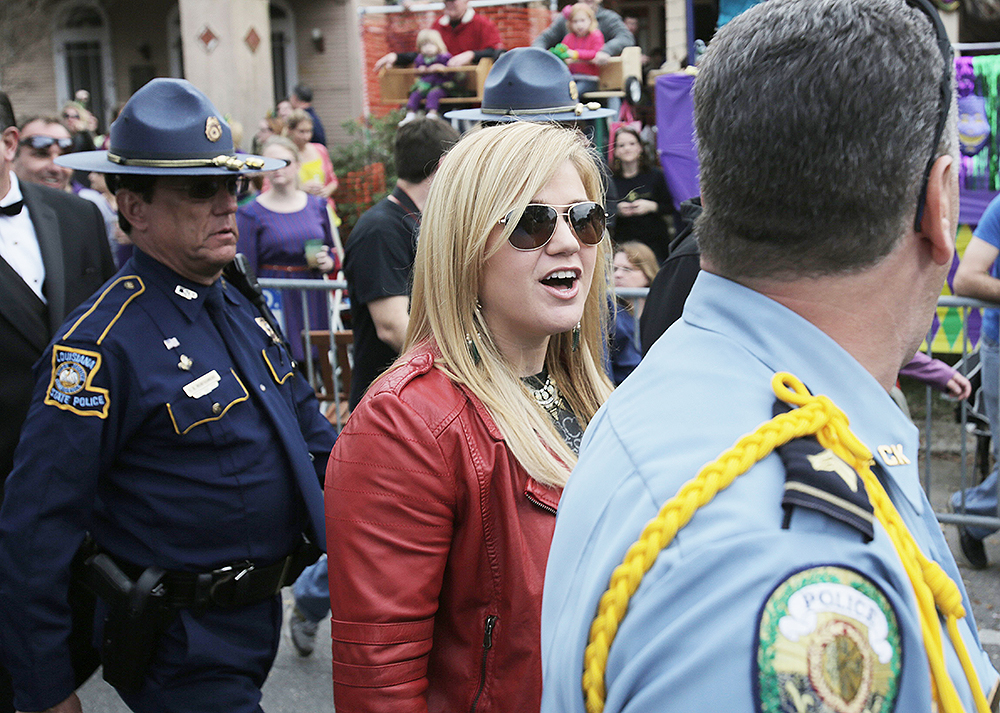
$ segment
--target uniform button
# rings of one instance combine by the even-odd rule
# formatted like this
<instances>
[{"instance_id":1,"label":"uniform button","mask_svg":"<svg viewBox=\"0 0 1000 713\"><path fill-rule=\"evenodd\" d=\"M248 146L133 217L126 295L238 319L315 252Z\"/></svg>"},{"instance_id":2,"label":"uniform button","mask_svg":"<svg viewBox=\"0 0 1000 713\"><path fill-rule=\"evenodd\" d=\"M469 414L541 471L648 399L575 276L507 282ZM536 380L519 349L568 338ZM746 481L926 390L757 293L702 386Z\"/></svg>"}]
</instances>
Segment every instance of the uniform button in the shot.
<instances>
[{"instance_id":1,"label":"uniform button","mask_svg":"<svg viewBox=\"0 0 1000 713\"><path fill-rule=\"evenodd\" d=\"M266 387L264 384L260 384L260 389L262 392L266 391Z\"/></svg>"},{"instance_id":2,"label":"uniform button","mask_svg":"<svg viewBox=\"0 0 1000 713\"><path fill-rule=\"evenodd\" d=\"M217 402L213 403L212 408L213 414L217 414L221 413L222 409L221 405Z\"/></svg>"}]
</instances>

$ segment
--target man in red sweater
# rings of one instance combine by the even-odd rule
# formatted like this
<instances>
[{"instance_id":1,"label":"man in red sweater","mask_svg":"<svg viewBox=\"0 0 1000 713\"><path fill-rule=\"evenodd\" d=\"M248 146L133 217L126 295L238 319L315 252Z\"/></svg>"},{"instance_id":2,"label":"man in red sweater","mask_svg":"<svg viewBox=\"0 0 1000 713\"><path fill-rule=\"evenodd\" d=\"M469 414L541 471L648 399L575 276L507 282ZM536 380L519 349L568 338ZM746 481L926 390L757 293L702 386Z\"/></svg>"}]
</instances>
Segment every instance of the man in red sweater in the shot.
<instances>
[{"instance_id":1,"label":"man in red sweater","mask_svg":"<svg viewBox=\"0 0 1000 713\"><path fill-rule=\"evenodd\" d=\"M484 15L478 14L468 6L468 0L444 0L444 15L435 22L433 28L439 31L452 58L448 61L448 66L462 66L474 64L484 57L496 58L504 48L503 43L496 25ZM374 71L379 72L383 67L400 66L407 66L412 63L416 56L416 52L398 53L390 52L378 60L374 66ZM403 2L404 9L409 10L409 2Z\"/></svg>"}]
</instances>

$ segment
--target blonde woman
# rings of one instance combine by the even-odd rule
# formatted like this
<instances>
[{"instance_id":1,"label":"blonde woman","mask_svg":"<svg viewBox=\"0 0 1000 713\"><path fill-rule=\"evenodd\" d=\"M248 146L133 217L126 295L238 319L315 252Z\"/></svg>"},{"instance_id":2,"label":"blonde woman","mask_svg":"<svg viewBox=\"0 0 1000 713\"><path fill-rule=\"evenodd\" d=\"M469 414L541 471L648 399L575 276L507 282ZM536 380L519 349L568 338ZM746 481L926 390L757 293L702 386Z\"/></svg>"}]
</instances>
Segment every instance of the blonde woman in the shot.
<instances>
[{"instance_id":1,"label":"blonde woman","mask_svg":"<svg viewBox=\"0 0 1000 713\"><path fill-rule=\"evenodd\" d=\"M655 254L650 247L637 241L627 241L616 246L613 260L614 282L616 288L648 288L659 271L659 266ZM644 307L645 298L632 298L627 301L629 309L636 320L640 318Z\"/></svg>"},{"instance_id":2,"label":"blonde woman","mask_svg":"<svg viewBox=\"0 0 1000 713\"><path fill-rule=\"evenodd\" d=\"M350 711L397 711L538 710L541 692L539 633L542 579L558 501L575 460L582 431L612 389L602 369L610 263L601 178L583 135L554 125L516 123L481 130L464 138L442 161L425 207L415 263L409 326L403 355L367 392L339 438L327 471L327 530L331 576L334 704Z\"/></svg>"},{"instance_id":3,"label":"blonde woman","mask_svg":"<svg viewBox=\"0 0 1000 713\"><path fill-rule=\"evenodd\" d=\"M338 186L338 182L327 148L321 144L310 142L314 126L312 118L302 109L295 109L285 121L287 135L294 142L299 154L299 177L300 187L306 192L329 200L331 208L335 208L332 197Z\"/></svg>"},{"instance_id":4,"label":"blonde woman","mask_svg":"<svg viewBox=\"0 0 1000 713\"><path fill-rule=\"evenodd\" d=\"M609 371L615 384L619 386L638 364L641 359L638 335L638 321L643 309L645 298L627 298L617 297L616 310L609 351ZM653 250L641 242L629 241L617 246L613 257L614 283L616 288L648 288L659 269Z\"/></svg>"},{"instance_id":5,"label":"blonde woman","mask_svg":"<svg viewBox=\"0 0 1000 713\"><path fill-rule=\"evenodd\" d=\"M238 250L246 255L255 274L267 278L317 279L332 272L334 276L338 268L330 220L325 201L302 190L299 186L299 154L295 144L285 137L273 136L264 143L262 155L288 162L271 173L264 191L237 210ZM280 290L287 337L294 358L301 363L305 360L304 335L306 322L300 293L293 290ZM309 329L329 329L327 298L325 292L312 290L307 293L307 313L309 317Z\"/></svg>"}]
</instances>

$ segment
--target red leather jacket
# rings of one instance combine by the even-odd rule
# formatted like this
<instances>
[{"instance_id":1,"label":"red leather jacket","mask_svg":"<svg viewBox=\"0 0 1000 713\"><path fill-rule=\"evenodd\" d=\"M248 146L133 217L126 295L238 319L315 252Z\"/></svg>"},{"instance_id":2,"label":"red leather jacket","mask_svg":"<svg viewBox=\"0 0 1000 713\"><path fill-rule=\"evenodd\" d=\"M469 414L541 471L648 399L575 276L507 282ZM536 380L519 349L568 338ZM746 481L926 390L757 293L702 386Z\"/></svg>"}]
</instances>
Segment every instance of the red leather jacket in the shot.
<instances>
[{"instance_id":1,"label":"red leather jacket","mask_svg":"<svg viewBox=\"0 0 1000 713\"><path fill-rule=\"evenodd\" d=\"M326 517L331 586L334 700L338 713L538 711L541 694L540 619L543 578L560 491L540 485L516 462L483 404L433 366L434 356L425 349L373 384L339 436L327 467Z\"/></svg>"}]
</instances>

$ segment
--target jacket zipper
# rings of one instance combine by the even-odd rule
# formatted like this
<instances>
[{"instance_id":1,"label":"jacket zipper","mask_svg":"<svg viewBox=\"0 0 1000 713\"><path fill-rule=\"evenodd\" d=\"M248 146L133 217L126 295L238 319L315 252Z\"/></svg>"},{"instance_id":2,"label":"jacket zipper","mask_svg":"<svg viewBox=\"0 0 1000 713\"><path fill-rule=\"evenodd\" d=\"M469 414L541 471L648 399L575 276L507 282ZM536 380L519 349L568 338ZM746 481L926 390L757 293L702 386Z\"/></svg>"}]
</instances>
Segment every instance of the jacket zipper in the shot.
<instances>
[{"instance_id":1,"label":"jacket zipper","mask_svg":"<svg viewBox=\"0 0 1000 713\"><path fill-rule=\"evenodd\" d=\"M486 671L487 661L489 652L493 644L493 631L499 618L494 615L487 615L485 622L485 630L483 642L483 648L479 686L470 709L470 713L474 713L476 709L485 685Z\"/></svg>"},{"instance_id":2,"label":"jacket zipper","mask_svg":"<svg viewBox=\"0 0 1000 713\"><path fill-rule=\"evenodd\" d=\"M551 506L546 504L542 502L529 492L526 492L525 494L528 500L535 505L548 512L554 515L557 514L557 510Z\"/></svg>"}]
</instances>

